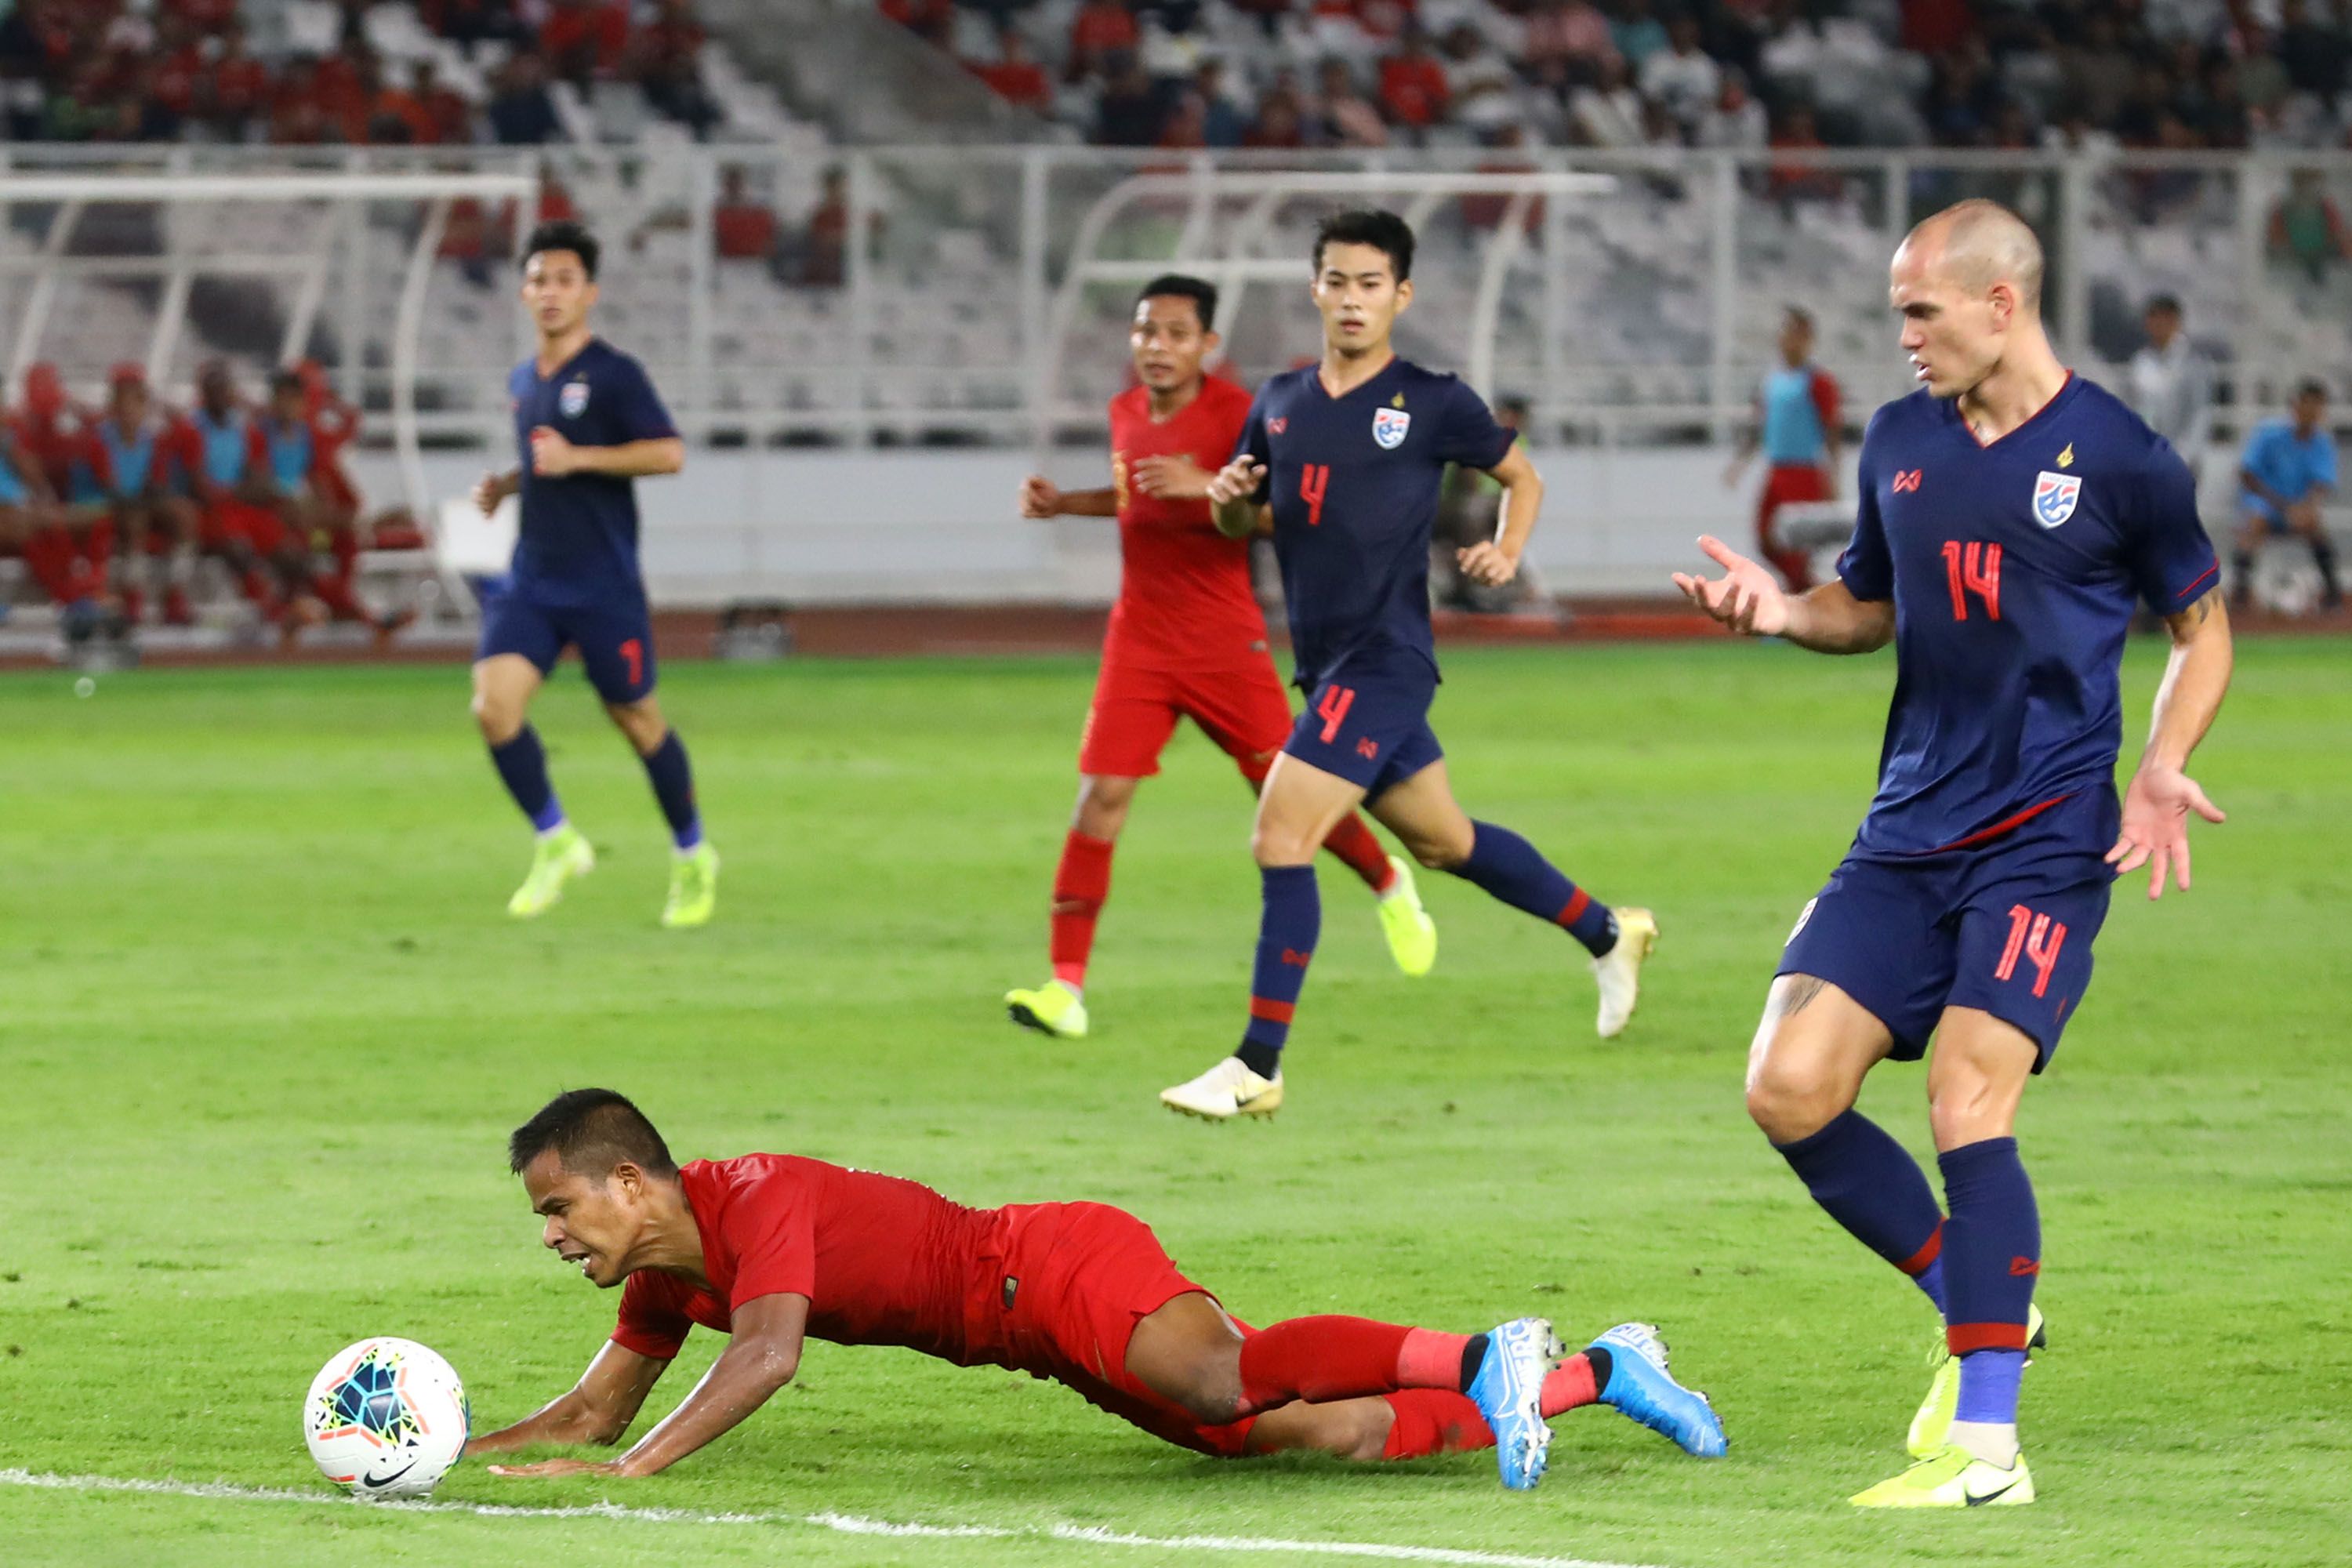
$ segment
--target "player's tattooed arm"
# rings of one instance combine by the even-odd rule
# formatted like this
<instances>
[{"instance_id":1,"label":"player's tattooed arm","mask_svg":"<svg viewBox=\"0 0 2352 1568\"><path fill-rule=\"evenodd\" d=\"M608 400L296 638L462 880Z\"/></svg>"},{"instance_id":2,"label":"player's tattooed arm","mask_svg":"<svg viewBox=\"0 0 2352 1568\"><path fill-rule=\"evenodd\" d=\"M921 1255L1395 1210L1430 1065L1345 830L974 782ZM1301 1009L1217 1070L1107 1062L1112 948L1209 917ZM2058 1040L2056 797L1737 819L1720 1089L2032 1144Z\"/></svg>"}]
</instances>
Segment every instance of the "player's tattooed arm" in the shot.
<instances>
[{"instance_id":1,"label":"player's tattooed arm","mask_svg":"<svg viewBox=\"0 0 2352 1568\"><path fill-rule=\"evenodd\" d=\"M2166 618L2173 647L2157 694L2149 741L2124 797L2119 837L2105 858L2119 876L2149 865L2149 899L2160 897L2168 870L2181 891L2191 886L2188 818L2191 812L2211 823L2224 822L2227 816L2184 772L2189 757L2206 734L2226 693L2233 664L2233 647L2225 599L2218 584L2191 605Z\"/></svg>"},{"instance_id":2,"label":"player's tattooed arm","mask_svg":"<svg viewBox=\"0 0 2352 1568\"><path fill-rule=\"evenodd\" d=\"M625 1436L651 1391L670 1363L607 1342L573 1388L520 1422L470 1439L467 1450L473 1453L509 1451L538 1444L615 1444Z\"/></svg>"}]
</instances>

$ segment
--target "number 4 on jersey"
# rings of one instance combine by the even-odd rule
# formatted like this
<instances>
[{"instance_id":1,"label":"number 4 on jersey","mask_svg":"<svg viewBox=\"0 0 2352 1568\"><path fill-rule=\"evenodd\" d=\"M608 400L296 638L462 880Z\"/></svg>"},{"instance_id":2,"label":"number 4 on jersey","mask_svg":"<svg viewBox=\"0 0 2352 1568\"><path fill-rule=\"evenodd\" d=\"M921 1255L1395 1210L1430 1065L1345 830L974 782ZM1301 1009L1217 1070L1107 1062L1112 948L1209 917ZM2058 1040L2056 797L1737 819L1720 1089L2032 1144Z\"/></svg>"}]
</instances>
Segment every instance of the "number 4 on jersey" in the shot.
<instances>
[{"instance_id":1,"label":"number 4 on jersey","mask_svg":"<svg viewBox=\"0 0 2352 1568\"><path fill-rule=\"evenodd\" d=\"M1310 527L1318 526L1330 473L1329 464L1309 464L1302 466L1300 483L1300 496L1308 508L1307 522Z\"/></svg>"}]
</instances>

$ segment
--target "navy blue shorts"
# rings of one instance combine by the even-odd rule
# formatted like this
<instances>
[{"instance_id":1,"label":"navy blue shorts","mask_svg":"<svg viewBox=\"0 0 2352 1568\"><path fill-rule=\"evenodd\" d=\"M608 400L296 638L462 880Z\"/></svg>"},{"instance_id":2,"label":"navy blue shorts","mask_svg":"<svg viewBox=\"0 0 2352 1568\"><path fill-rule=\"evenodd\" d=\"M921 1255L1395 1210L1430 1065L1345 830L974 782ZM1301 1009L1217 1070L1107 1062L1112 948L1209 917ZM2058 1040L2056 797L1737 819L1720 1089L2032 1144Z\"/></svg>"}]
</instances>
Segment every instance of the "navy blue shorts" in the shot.
<instances>
[{"instance_id":1,"label":"navy blue shorts","mask_svg":"<svg viewBox=\"0 0 2352 1568\"><path fill-rule=\"evenodd\" d=\"M1894 1059L1918 1059L1948 1006L1979 1008L2020 1028L2037 1044L2036 1073L2046 1066L2092 977L2094 942L2105 917L2115 876L2104 860L2116 833L2117 809L2112 791L2093 788L2049 808L2011 833L1981 847L1902 858L1848 857L1798 919L1776 973L1809 974L1839 986L1885 1025L1894 1038Z\"/></svg>"},{"instance_id":2,"label":"navy blue shorts","mask_svg":"<svg viewBox=\"0 0 2352 1568\"><path fill-rule=\"evenodd\" d=\"M478 659L511 653L526 658L544 675L551 671L567 646L576 647L592 686L607 704L632 704L652 694L656 682L656 658L648 608L643 598L589 605L550 605L535 600L525 587L511 584L494 594L487 594Z\"/></svg>"},{"instance_id":3,"label":"navy blue shorts","mask_svg":"<svg viewBox=\"0 0 2352 1568\"><path fill-rule=\"evenodd\" d=\"M1403 654L1387 658L1368 658L1345 664L1316 687L1282 749L1285 752L1362 787L1373 798L1442 759L1443 751L1426 719L1438 683L1434 670L1419 657Z\"/></svg>"}]
</instances>

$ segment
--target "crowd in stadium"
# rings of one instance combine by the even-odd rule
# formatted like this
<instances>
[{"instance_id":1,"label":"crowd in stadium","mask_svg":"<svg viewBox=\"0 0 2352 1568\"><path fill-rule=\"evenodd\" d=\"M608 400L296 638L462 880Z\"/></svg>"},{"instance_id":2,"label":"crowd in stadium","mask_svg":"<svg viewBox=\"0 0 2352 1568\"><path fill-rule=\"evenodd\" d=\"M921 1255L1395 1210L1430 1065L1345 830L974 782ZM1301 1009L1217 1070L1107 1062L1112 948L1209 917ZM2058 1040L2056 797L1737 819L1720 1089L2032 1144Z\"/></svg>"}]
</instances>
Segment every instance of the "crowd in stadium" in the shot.
<instances>
[{"instance_id":1,"label":"crowd in stadium","mask_svg":"<svg viewBox=\"0 0 2352 1568\"><path fill-rule=\"evenodd\" d=\"M2347 0L880 0L884 12L959 58L1003 98L1110 144L1177 148L1517 144L1759 148L1848 146L2221 148L2343 145L2352 127L2352 5Z\"/></svg>"},{"instance_id":2,"label":"crowd in stadium","mask_svg":"<svg viewBox=\"0 0 2352 1568\"><path fill-rule=\"evenodd\" d=\"M107 142L198 140L281 144L532 144L566 139L552 84L566 83L583 95L602 85L635 86L651 110L703 136L724 117L701 77L698 57L706 35L686 0L417 0L396 7L415 46L394 60L374 42L381 0L339 0L328 6L330 48L263 47L251 39L236 0L18 0L0 16L0 94L11 141Z\"/></svg>"}]
</instances>

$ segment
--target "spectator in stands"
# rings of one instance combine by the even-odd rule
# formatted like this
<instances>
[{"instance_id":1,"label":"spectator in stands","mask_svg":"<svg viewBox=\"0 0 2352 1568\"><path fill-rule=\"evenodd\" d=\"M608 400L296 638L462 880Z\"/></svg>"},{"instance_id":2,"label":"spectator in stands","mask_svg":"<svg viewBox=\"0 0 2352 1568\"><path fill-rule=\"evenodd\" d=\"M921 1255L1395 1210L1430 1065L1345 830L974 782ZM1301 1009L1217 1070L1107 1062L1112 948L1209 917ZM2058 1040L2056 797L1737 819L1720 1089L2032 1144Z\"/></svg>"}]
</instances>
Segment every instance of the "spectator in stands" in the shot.
<instances>
[{"instance_id":1,"label":"spectator in stands","mask_svg":"<svg viewBox=\"0 0 2352 1568\"><path fill-rule=\"evenodd\" d=\"M407 128L407 139L415 144L464 144L473 141L472 111L464 96L440 80L436 61L427 57L412 62L409 83L405 89L388 89L379 100L377 113L396 118Z\"/></svg>"},{"instance_id":2,"label":"spectator in stands","mask_svg":"<svg viewBox=\"0 0 2352 1568\"><path fill-rule=\"evenodd\" d=\"M530 38L530 29L518 18L512 0L416 0L419 17L432 32L470 50L485 42L520 44Z\"/></svg>"},{"instance_id":3,"label":"spectator in stands","mask_svg":"<svg viewBox=\"0 0 2352 1568\"><path fill-rule=\"evenodd\" d=\"M2314 19L2310 0L2282 0L2279 9L2278 55L2293 89L2325 100L2333 100L2345 89L2352 65L2352 20L2339 12L2334 27Z\"/></svg>"},{"instance_id":4,"label":"spectator in stands","mask_svg":"<svg viewBox=\"0 0 2352 1568\"><path fill-rule=\"evenodd\" d=\"M2297 387L2288 418L2272 420L2257 427L2246 444L2241 461L2240 525L2233 557L2235 602L2242 607L2250 600L2253 559L2267 537L2293 534L2306 542L2323 582L2323 607L2333 610L2343 604L2333 542L2326 531L2323 506L2333 496L2337 483L2337 456L2333 437L2324 424L2328 395L2324 383L2307 379Z\"/></svg>"},{"instance_id":5,"label":"spectator in stands","mask_svg":"<svg viewBox=\"0 0 2352 1568\"><path fill-rule=\"evenodd\" d=\"M247 52L245 31L241 24L232 23L221 38L218 53L197 77L195 86L195 115L221 139L238 142L247 139L255 118L267 105L272 89L268 67Z\"/></svg>"},{"instance_id":6,"label":"spectator in stands","mask_svg":"<svg viewBox=\"0 0 2352 1568\"><path fill-rule=\"evenodd\" d=\"M1016 108L1038 114L1049 113L1053 105L1053 89L1046 74L1029 55L1026 40L1018 28L1009 25L1000 27L997 34L998 59L992 63L968 62L968 68L1003 100Z\"/></svg>"},{"instance_id":7,"label":"spectator in stands","mask_svg":"<svg viewBox=\"0 0 2352 1568\"><path fill-rule=\"evenodd\" d=\"M1135 15L1125 0L1084 0L1071 22L1066 79L1074 83L1097 78L1108 79L1117 60L1133 56L1140 45L1140 33Z\"/></svg>"},{"instance_id":8,"label":"spectator in stands","mask_svg":"<svg viewBox=\"0 0 2352 1568\"><path fill-rule=\"evenodd\" d=\"M666 118L687 127L698 140L707 140L712 131L724 122L724 111L704 81L697 56L686 53L673 53L664 56L656 70L640 83L649 106Z\"/></svg>"},{"instance_id":9,"label":"spectator in stands","mask_svg":"<svg viewBox=\"0 0 2352 1568\"><path fill-rule=\"evenodd\" d=\"M1521 56L1532 68L1555 63L1592 66L1619 53L1608 20L1589 0L1538 0L1525 20Z\"/></svg>"},{"instance_id":10,"label":"spectator in stands","mask_svg":"<svg viewBox=\"0 0 2352 1568\"><path fill-rule=\"evenodd\" d=\"M1440 59L1444 75L1451 118L1462 125L1489 132L1517 123L1522 117L1517 100L1516 75L1509 62L1475 23L1461 21L1444 35Z\"/></svg>"},{"instance_id":11,"label":"spectator in stands","mask_svg":"<svg viewBox=\"0 0 2352 1568\"><path fill-rule=\"evenodd\" d=\"M1402 32L1397 50L1381 60L1379 78L1380 105L1389 122L1419 133L1449 119L1450 105L1446 71L1431 51L1426 35L1417 24L1408 24Z\"/></svg>"},{"instance_id":12,"label":"spectator in stands","mask_svg":"<svg viewBox=\"0 0 2352 1568\"><path fill-rule=\"evenodd\" d=\"M1295 72L1286 68L1278 72L1274 82L1260 98L1256 113L1244 135L1244 146L1253 149L1296 149L1306 145L1306 115Z\"/></svg>"},{"instance_id":13,"label":"spectator in stands","mask_svg":"<svg viewBox=\"0 0 2352 1568\"><path fill-rule=\"evenodd\" d=\"M719 195L713 213L714 250L719 259L769 261L777 250L778 223L772 207L752 198L748 191L746 171L740 165L727 165L721 173Z\"/></svg>"},{"instance_id":14,"label":"spectator in stands","mask_svg":"<svg viewBox=\"0 0 2352 1568\"><path fill-rule=\"evenodd\" d=\"M630 48L629 8L626 0L548 0L547 15L538 32L538 47L551 65L554 77L583 87L593 78L617 75Z\"/></svg>"},{"instance_id":15,"label":"spectator in stands","mask_svg":"<svg viewBox=\"0 0 2352 1568\"><path fill-rule=\"evenodd\" d=\"M641 79L658 79L675 58L684 58L698 63L708 35L692 10L692 0L659 0L654 15L637 32L634 45L635 70Z\"/></svg>"},{"instance_id":16,"label":"spectator in stands","mask_svg":"<svg viewBox=\"0 0 2352 1568\"><path fill-rule=\"evenodd\" d=\"M1631 66L1622 55L1612 54L1600 60L1598 79L1592 86L1575 89L1569 102L1572 131L1582 143L1605 149L1641 147L1647 141L1643 101L1631 81Z\"/></svg>"},{"instance_id":17,"label":"spectator in stands","mask_svg":"<svg viewBox=\"0 0 2352 1568\"><path fill-rule=\"evenodd\" d=\"M1693 132L1717 95L1721 73L1716 61L1702 49L1698 19L1685 12L1675 16L1668 27L1669 47L1652 53L1640 68L1640 87L1644 97L1660 103L1685 130Z\"/></svg>"},{"instance_id":18,"label":"spectator in stands","mask_svg":"<svg viewBox=\"0 0 2352 1568\"><path fill-rule=\"evenodd\" d=\"M1157 145L1166 109L1161 98L1135 54L1113 55L1107 63L1108 78L1097 108L1095 141L1111 146L1147 147Z\"/></svg>"},{"instance_id":19,"label":"spectator in stands","mask_svg":"<svg viewBox=\"0 0 2352 1568\"><path fill-rule=\"evenodd\" d=\"M845 172L836 167L824 174L820 200L808 217L803 252L802 285L813 288L840 288L846 281L846 250L851 221Z\"/></svg>"},{"instance_id":20,"label":"spectator in stands","mask_svg":"<svg viewBox=\"0 0 2352 1568\"><path fill-rule=\"evenodd\" d=\"M1611 24L1612 39L1616 52L1624 58L1636 77L1651 56L1671 47L1666 28L1654 14L1650 0L1620 0Z\"/></svg>"},{"instance_id":21,"label":"spectator in stands","mask_svg":"<svg viewBox=\"0 0 2352 1568\"><path fill-rule=\"evenodd\" d=\"M1196 92L1187 87L1176 94L1165 114L1156 146L1171 150L1199 150L1206 147L1205 130L1206 114L1205 106Z\"/></svg>"},{"instance_id":22,"label":"spectator in stands","mask_svg":"<svg viewBox=\"0 0 2352 1568\"><path fill-rule=\"evenodd\" d=\"M1768 117L1762 104L1749 94L1745 77L1736 67L1726 67L1720 74L1716 98L1700 117L1692 135L1694 146L1744 151L1765 147L1769 132Z\"/></svg>"},{"instance_id":23,"label":"spectator in stands","mask_svg":"<svg viewBox=\"0 0 2352 1568\"><path fill-rule=\"evenodd\" d=\"M1193 76L1193 89L1202 104L1202 128L1205 145L1213 148L1232 148L1241 145L1250 124L1225 88L1224 62L1213 57L1203 60Z\"/></svg>"},{"instance_id":24,"label":"spectator in stands","mask_svg":"<svg viewBox=\"0 0 2352 1568\"><path fill-rule=\"evenodd\" d=\"M2143 318L2147 342L2136 353L2127 369L2131 405L2158 435L2166 438L2188 465L2193 479L2200 477L2205 450L2210 443L2213 375L2210 365L2194 347L2183 329L2184 314L2180 302L2171 295L2158 295L2149 300Z\"/></svg>"},{"instance_id":25,"label":"spectator in stands","mask_svg":"<svg viewBox=\"0 0 2352 1568\"><path fill-rule=\"evenodd\" d=\"M1827 147L1818 132L1811 106L1799 102L1789 109L1769 142L1773 150L1801 154L1797 157L1774 159L1768 175L1768 191L1774 199L1786 203L1812 200L1834 202L1843 196L1843 183L1834 170L1816 166L1801 155Z\"/></svg>"},{"instance_id":26,"label":"spectator in stands","mask_svg":"<svg viewBox=\"0 0 2352 1568\"><path fill-rule=\"evenodd\" d=\"M2306 168L2293 173L2288 192L2273 208L2267 227L2267 247L2272 259L2305 274L2314 284L2325 282L2329 266L2352 258L2352 239L2348 239L2343 219L2325 191L2318 170Z\"/></svg>"},{"instance_id":27,"label":"spectator in stands","mask_svg":"<svg viewBox=\"0 0 2352 1568\"><path fill-rule=\"evenodd\" d=\"M935 47L944 50L951 47L955 12L952 0L881 0L880 7L884 16Z\"/></svg>"},{"instance_id":28,"label":"spectator in stands","mask_svg":"<svg viewBox=\"0 0 2352 1568\"><path fill-rule=\"evenodd\" d=\"M1387 145L1388 128L1376 107L1358 90L1353 72L1344 60L1329 57L1323 61L1318 73L1319 99L1315 107L1314 140L1321 144L1370 149Z\"/></svg>"},{"instance_id":29,"label":"spectator in stands","mask_svg":"<svg viewBox=\"0 0 2352 1568\"><path fill-rule=\"evenodd\" d=\"M499 71L485 113L495 140L501 144L538 144L563 139L562 126L547 87L544 63L537 54L526 49L515 53Z\"/></svg>"}]
</instances>

